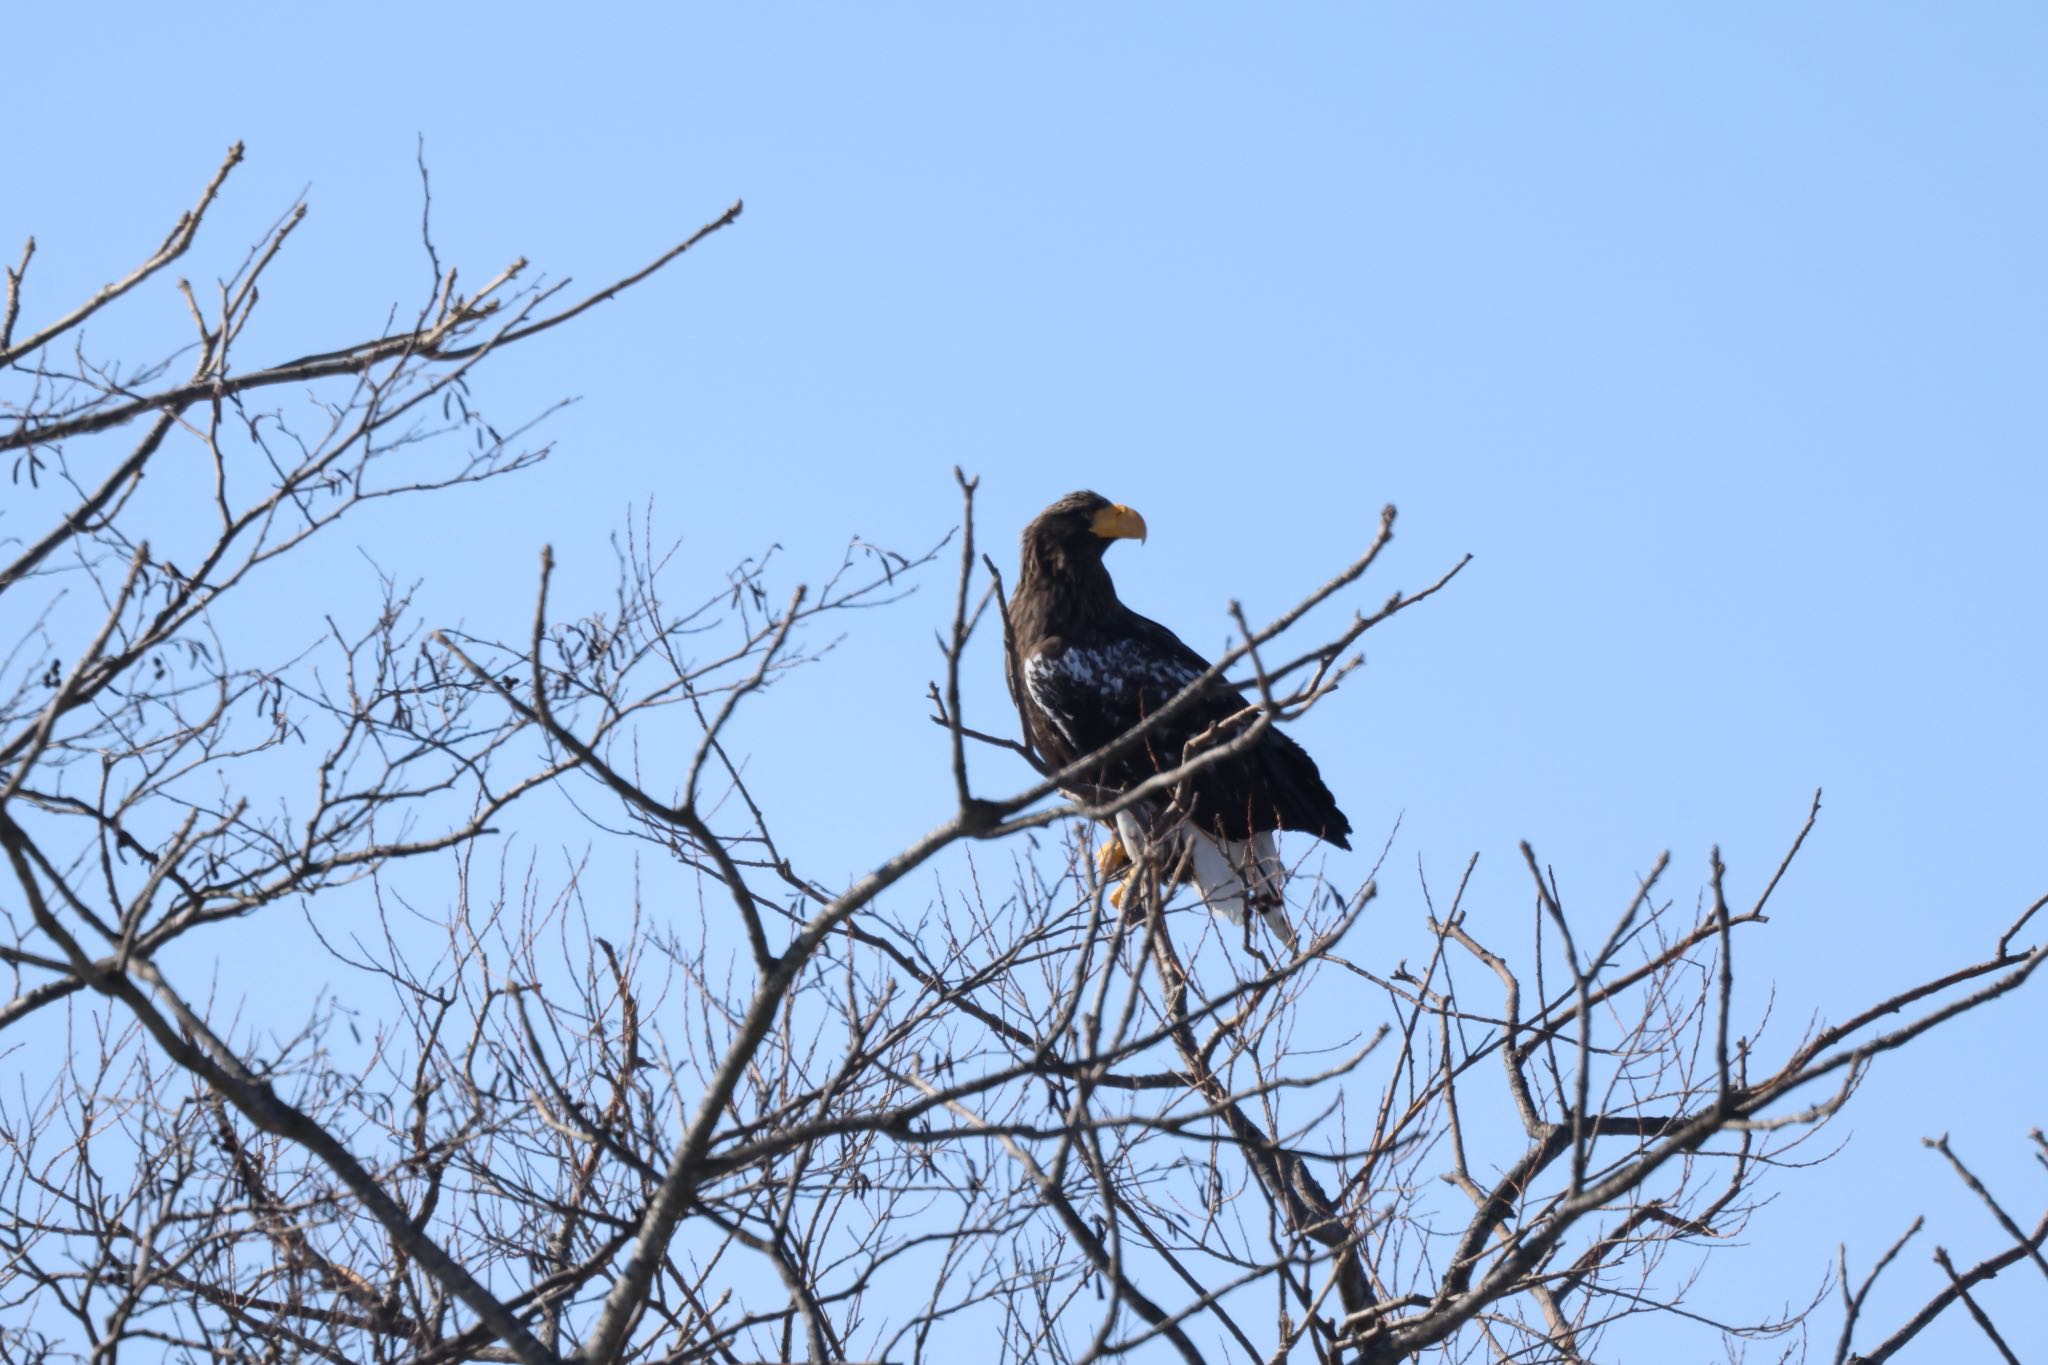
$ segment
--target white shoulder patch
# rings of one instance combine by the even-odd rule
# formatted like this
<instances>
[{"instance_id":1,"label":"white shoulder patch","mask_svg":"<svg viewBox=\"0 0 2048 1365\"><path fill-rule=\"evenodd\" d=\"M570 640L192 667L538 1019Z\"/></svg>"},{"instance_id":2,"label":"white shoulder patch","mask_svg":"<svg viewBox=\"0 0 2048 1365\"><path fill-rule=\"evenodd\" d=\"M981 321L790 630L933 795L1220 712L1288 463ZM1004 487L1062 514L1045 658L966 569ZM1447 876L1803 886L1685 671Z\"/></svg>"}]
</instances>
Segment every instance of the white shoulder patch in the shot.
<instances>
[{"instance_id":1,"label":"white shoulder patch","mask_svg":"<svg viewBox=\"0 0 2048 1365\"><path fill-rule=\"evenodd\" d=\"M1067 720L1066 712L1058 701L1059 680L1062 672L1057 661L1049 660L1044 653L1034 653L1025 659L1023 669L1026 689L1035 707L1071 746L1077 743Z\"/></svg>"},{"instance_id":2,"label":"white shoulder patch","mask_svg":"<svg viewBox=\"0 0 2048 1365\"><path fill-rule=\"evenodd\" d=\"M1146 686L1177 694L1200 674L1179 661L1156 652L1135 641L1118 641L1106 645L1068 648L1052 659L1042 654L1032 656L1026 663L1027 681L1042 673L1047 686L1077 687L1104 693L1121 694ZM1042 703L1034 683L1034 699Z\"/></svg>"}]
</instances>

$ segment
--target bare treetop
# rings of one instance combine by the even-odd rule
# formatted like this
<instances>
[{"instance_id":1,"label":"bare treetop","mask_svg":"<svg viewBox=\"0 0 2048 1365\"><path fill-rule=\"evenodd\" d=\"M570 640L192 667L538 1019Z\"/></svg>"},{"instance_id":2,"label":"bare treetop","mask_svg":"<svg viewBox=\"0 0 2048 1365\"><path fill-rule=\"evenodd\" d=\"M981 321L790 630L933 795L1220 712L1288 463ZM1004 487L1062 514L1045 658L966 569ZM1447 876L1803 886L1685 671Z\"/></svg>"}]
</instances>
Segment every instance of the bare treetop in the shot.
<instances>
[{"instance_id":1,"label":"bare treetop","mask_svg":"<svg viewBox=\"0 0 2048 1365\"><path fill-rule=\"evenodd\" d=\"M908 554L852 541L814 585L783 587L764 556L717 582L684 586L648 522L628 527L610 600L566 603L545 550L511 639L420 617L399 577L353 618L308 582L298 635L224 609L265 568L379 498L458 499L549 454L531 428L486 419L469 382L501 349L586 315L735 221L737 203L639 270L586 296L526 283L523 260L466 289L423 233L432 287L384 332L283 361L241 355L262 280L306 210L297 203L214 291L167 276L194 248L239 147L146 261L64 314L23 318L32 243L9 273L0 341L0 440L15 487L0 579L0 844L9 872L0 1030L21 1080L0 1097L8 1226L0 1230L0 1358L455 1361L1052 1360L1595 1360L1641 1317L1700 1346L1792 1356L1821 1314L1840 1362L1888 1359L1955 1304L2008 1360L2014 1353L1974 1290L2005 1269L2048 1275L2043 1236L1940 1135L1928 1134L2004 1239L1938 1259L1951 1288L1928 1304L1886 1303L1876 1288L1907 1242L1726 1321L1697 1309L1691 1294L1890 1051L1941 1046L1942 1025L2025 987L2043 959L2035 915L1981 916L1914 985L1793 1037L1746 1004L1739 971L1820 811L1819 797L1757 897L1732 902L1718 849L1695 901L1660 856L1622 905L1580 906L1527 844L1525 900L1475 914L1469 861L1454 889L1326 880L1299 820L1217 826L1285 866L1241 894L1275 896L1284 934L1221 925L1130 814L1189 816L1188 793L1309 709L1342 707L1357 642L1453 584L1461 559L1417 589L1359 597L1396 533L1395 509L1366 509L1329 579L1263 625L1230 608L1236 644L1212 664L1191 655L1100 734L964 714L963 670L1004 665L1027 702L1047 631L1013 611L999 567L977 549L976 480L960 475L961 524ZM929 695L901 700L946 733L944 764L834 779L928 789L949 811L845 879L803 865L734 746L735 717L788 704L775 683L821 659L854 608L932 609L909 590L938 575L947 586ZM314 998L303 1019L244 1019L216 987L248 924L300 917L326 950L290 967ZM147 287L178 291L194 331L178 354L117 370L86 360L77 335ZM1373 926L1399 914L1424 928L1427 956L1394 963ZM1115 827L1141 874L1112 886L1096 828ZM686 872L695 901L639 890L650 866ZM311 983L350 983L348 1011Z\"/></svg>"}]
</instances>

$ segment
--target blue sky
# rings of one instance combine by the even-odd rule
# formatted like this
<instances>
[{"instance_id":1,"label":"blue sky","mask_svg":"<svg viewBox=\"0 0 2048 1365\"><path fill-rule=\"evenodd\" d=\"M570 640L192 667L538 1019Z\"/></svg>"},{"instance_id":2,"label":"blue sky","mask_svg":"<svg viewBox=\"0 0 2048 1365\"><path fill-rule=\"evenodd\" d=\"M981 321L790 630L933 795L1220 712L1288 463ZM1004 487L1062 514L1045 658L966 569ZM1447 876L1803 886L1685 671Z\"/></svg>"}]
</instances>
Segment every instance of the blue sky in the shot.
<instances>
[{"instance_id":1,"label":"blue sky","mask_svg":"<svg viewBox=\"0 0 2048 1365\"><path fill-rule=\"evenodd\" d=\"M518 255L586 284L623 273L744 196L744 219L649 287L502 361L493 413L580 395L552 425L560 458L450 514L368 521L326 564L369 587L357 544L399 577L423 576L430 617L517 633L539 545L555 543L565 595L601 589L628 506L648 499L703 581L770 540L823 569L850 533L902 548L935 541L955 519L954 463L984 476L983 540L1009 558L1016 528L1052 497L1084 485L1141 508L1154 534L1111 559L1126 600L1213 650L1231 597L1271 614L1353 556L1389 500L1401 506L1400 540L1363 604L1477 556L1451 593L1368 640L1369 667L1302 730L1368 846L1403 820L1392 864L1444 878L1478 849L1482 914L1507 927L1527 913L1514 841L1528 837L1599 921L1667 847L1684 901L1719 841L1739 891L1759 888L1822 786L1822 824L1743 967L1774 987L1780 1039L1943 963L1973 960L2048 882L2043 366L2048 364L2048 14L2030 5L1823 5L1014 9L386 7L88 11L39 5L9 16L10 163L0 190L0 252L38 236L31 310L67 305L144 255L235 139L249 144L195 277L232 269L241 247L310 181L311 217L274 275L254 350L281 357L371 330L421 287L415 137L425 135L440 250L476 279ZM2047 1117L2038 1048L2048 1017L2039 991L1881 1068L1843 1127L1852 1144L1831 1166L1797 1175L1715 1276L1731 1298L1817 1281L1841 1237L1864 1263L1917 1211L1961 1260L1999 1236L1917 1142L1943 1130L2024 1209L2041 1202L2021 1144ZM826 870L864 867L942 815L950 790L921 696L945 591L867 622L828 668L791 685L750 733L757 768ZM2048 1343L2038 1284L1998 1286L2021 1339ZM847 805L834 773L891 772L878 799ZM1896 1283L1901 1306L1933 1282L1922 1253ZM971 698L992 725L1006 705L991 670ZM1023 775L988 757L991 787Z\"/></svg>"}]
</instances>

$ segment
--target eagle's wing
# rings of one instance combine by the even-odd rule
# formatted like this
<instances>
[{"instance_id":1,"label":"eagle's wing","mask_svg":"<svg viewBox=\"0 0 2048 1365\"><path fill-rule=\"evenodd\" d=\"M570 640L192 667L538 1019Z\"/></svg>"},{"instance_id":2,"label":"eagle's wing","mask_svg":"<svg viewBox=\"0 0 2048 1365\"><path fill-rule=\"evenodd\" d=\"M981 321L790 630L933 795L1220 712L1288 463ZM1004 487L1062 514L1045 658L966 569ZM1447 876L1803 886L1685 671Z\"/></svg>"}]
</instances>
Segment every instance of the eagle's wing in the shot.
<instances>
[{"instance_id":1,"label":"eagle's wing","mask_svg":"<svg viewBox=\"0 0 2048 1365\"><path fill-rule=\"evenodd\" d=\"M1098 749L1160 710L1205 672L1210 665L1164 626L1125 611L1116 634L1087 641L1046 640L1024 662L1025 683L1036 721L1049 733L1062 764ZM1350 828L1307 753L1278 729L1269 729L1256 745L1200 768L1177 787L1174 804L1204 828L1233 841L1275 829L1301 830L1344 848ZM1189 746L1200 738L1204 748L1229 740L1237 731L1222 722L1252 723L1245 696L1219 678L1166 723L1149 731L1139 746L1104 762L1087 780L1100 788L1118 792L1195 757Z\"/></svg>"},{"instance_id":2,"label":"eagle's wing","mask_svg":"<svg viewBox=\"0 0 2048 1365\"><path fill-rule=\"evenodd\" d=\"M1085 642L1049 640L1023 661L1024 684L1037 720L1052 732L1072 760L1102 747L1158 711L1199 677L1209 665L1161 626L1135 618L1152 631L1133 631L1108 640ZM1158 772L1178 767L1187 741L1242 707L1226 688L1223 696L1199 698L1172 721L1151 731L1137 748L1106 761L1091 778L1097 785L1120 791Z\"/></svg>"},{"instance_id":3,"label":"eagle's wing","mask_svg":"<svg viewBox=\"0 0 2048 1365\"><path fill-rule=\"evenodd\" d=\"M1290 736L1271 726L1262 738L1247 750L1200 769L1183 783L1175 800L1197 824L1226 842L1238 843L1277 828L1311 833L1341 848L1347 848L1350 825L1326 787L1312 758ZM1199 738L1205 748L1228 741L1255 718L1247 709L1254 701L1245 691L1218 679L1178 719L1163 728L1159 767L1176 766L1199 753L1186 747ZM1183 679L1173 691L1148 702L1156 708L1210 665L1163 625L1129 612L1130 639L1143 642L1150 657L1171 662L1171 672Z\"/></svg>"},{"instance_id":4,"label":"eagle's wing","mask_svg":"<svg viewBox=\"0 0 2048 1365\"><path fill-rule=\"evenodd\" d=\"M1167 798L1118 813L1118 834L1129 854L1159 875L1178 873L1193 884L1213 913L1240 924L1254 908L1284 942L1295 941L1284 912L1285 871L1271 834L1280 811L1270 808L1263 821L1252 817L1253 809L1274 806L1262 751L1283 736L1272 732L1252 750L1220 760L1191 776ZM1210 665L1165 627L1132 614L1128 631L1112 641L1087 645L1053 642L1024 662L1025 685L1038 716L1077 757L1105 745L1163 707L1204 673ZM1184 762L1190 742L1245 710L1245 698L1219 680L1134 750L1105 762L1090 781L1101 790L1119 792Z\"/></svg>"}]
</instances>

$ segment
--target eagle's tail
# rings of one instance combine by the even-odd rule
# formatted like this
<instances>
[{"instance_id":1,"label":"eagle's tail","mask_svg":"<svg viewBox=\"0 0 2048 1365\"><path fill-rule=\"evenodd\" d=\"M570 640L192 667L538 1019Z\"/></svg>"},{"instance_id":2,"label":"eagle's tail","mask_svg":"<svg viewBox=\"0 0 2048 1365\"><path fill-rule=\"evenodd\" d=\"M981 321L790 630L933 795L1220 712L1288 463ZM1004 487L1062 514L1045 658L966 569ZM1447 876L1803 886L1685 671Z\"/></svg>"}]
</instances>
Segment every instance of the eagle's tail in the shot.
<instances>
[{"instance_id":1,"label":"eagle's tail","mask_svg":"<svg viewBox=\"0 0 2048 1365\"><path fill-rule=\"evenodd\" d=\"M1192 880L1211 912L1241 926L1245 922L1247 906L1255 908L1271 931L1291 949L1297 942L1287 917L1284 896L1286 869L1277 852L1272 832L1261 831L1244 841L1222 840L1200 831L1192 831Z\"/></svg>"},{"instance_id":2,"label":"eagle's tail","mask_svg":"<svg viewBox=\"0 0 2048 1365\"><path fill-rule=\"evenodd\" d=\"M1222 839L1180 820L1164 832L1153 829L1157 816L1128 809L1115 816L1119 839L1131 861L1155 868L1153 874L1192 884L1212 913L1240 926L1246 922L1247 907L1255 908L1273 933L1292 950L1298 939L1287 918L1284 894L1287 873L1270 831L1262 831L1243 841Z\"/></svg>"}]
</instances>

